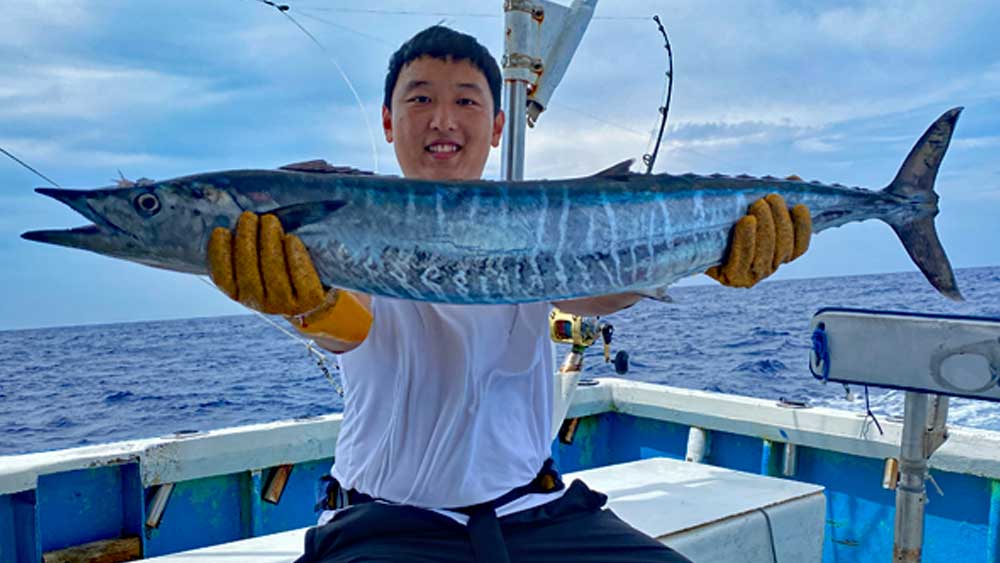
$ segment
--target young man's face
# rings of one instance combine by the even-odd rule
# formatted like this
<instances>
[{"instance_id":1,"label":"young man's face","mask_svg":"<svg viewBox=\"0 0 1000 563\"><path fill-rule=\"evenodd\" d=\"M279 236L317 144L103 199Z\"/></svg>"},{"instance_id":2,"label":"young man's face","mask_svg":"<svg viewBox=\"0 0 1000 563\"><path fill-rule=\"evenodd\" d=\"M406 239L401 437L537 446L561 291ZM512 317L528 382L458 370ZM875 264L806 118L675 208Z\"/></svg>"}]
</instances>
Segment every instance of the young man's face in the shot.
<instances>
[{"instance_id":1,"label":"young man's face","mask_svg":"<svg viewBox=\"0 0 1000 563\"><path fill-rule=\"evenodd\" d=\"M467 180L480 179L491 147L498 147L505 118L501 111L494 116L492 97L485 76L468 61L449 61L422 57L403 66L392 94L392 110L383 107L383 126L386 140L394 145L396 156L405 177L412 178L448 180Z\"/></svg>"}]
</instances>

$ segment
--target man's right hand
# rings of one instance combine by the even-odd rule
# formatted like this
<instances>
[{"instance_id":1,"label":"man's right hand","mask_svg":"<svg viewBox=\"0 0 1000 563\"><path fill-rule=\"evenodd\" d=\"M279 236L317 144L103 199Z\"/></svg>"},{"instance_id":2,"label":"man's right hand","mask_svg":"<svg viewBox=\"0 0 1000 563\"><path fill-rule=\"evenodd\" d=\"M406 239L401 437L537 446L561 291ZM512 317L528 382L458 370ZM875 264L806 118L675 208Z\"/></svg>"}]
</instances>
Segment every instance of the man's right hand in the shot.
<instances>
[{"instance_id":1,"label":"man's right hand","mask_svg":"<svg viewBox=\"0 0 1000 563\"><path fill-rule=\"evenodd\" d=\"M212 231L208 247L208 265L212 281L231 298L250 308L269 314L282 314L300 331L311 337L318 337L329 350L342 351L352 348L365 339L372 321L368 300L350 292L334 289L328 292L324 289L306 248L297 236L285 233L278 219L272 215L259 216L246 210L239 218L235 232L219 227Z\"/></svg>"}]
</instances>

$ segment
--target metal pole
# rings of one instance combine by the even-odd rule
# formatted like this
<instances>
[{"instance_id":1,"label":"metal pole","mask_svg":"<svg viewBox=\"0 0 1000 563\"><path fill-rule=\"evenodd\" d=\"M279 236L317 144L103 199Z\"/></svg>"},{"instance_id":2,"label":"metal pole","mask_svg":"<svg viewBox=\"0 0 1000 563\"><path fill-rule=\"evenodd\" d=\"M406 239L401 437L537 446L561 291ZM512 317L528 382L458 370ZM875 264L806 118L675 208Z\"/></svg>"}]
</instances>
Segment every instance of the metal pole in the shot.
<instances>
[{"instance_id":1,"label":"metal pole","mask_svg":"<svg viewBox=\"0 0 1000 563\"><path fill-rule=\"evenodd\" d=\"M782 469L782 475L786 477L792 477L796 475L797 471L797 448L796 444L790 443L785 443Z\"/></svg>"},{"instance_id":2,"label":"metal pole","mask_svg":"<svg viewBox=\"0 0 1000 563\"><path fill-rule=\"evenodd\" d=\"M502 140L501 155L503 164L501 174L502 180L519 181L524 179L524 166L527 100L526 83L520 80L506 80L504 86L504 95L506 120Z\"/></svg>"},{"instance_id":3,"label":"metal pole","mask_svg":"<svg viewBox=\"0 0 1000 563\"><path fill-rule=\"evenodd\" d=\"M926 488L925 483L928 471L928 463L925 445L928 421L928 398L926 394L907 391L905 395L905 406L899 465L900 473L896 494L894 563L920 563L922 555L924 516L924 509L926 502Z\"/></svg>"},{"instance_id":4,"label":"metal pole","mask_svg":"<svg viewBox=\"0 0 1000 563\"><path fill-rule=\"evenodd\" d=\"M504 4L505 26L505 48L502 65L504 84L504 109L506 118L502 140L502 179L510 181L523 180L524 172L525 138L527 118L527 85L534 78L533 68L540 63L537 58L540 21L535 21L534 14L543 9L530 0L506 0Z\"/></svg>"}]
</instances>

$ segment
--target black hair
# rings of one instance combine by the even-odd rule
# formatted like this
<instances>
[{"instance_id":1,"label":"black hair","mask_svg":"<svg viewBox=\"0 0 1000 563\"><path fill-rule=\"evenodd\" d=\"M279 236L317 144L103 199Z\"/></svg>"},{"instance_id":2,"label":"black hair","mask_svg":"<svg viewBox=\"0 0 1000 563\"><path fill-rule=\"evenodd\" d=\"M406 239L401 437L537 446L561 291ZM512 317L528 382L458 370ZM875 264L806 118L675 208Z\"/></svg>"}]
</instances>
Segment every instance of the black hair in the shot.
<instances>
[{"instance_id":1,"label":"black hair","mask_svg":"<svg viewBox=\"0 0 1000 563\"><path fill-rule=\"evenodd\" d=\"M473 37L441 25L434 25L418 33L405 43L391 56L385 81L384 104L391 112L391 97L401 71L410 62L425 56L447 61L468 61L484 75L491 91L494 107L494 116L500 111L501 77L498 63L488 50Z\"/></svg>"}]
</instances>

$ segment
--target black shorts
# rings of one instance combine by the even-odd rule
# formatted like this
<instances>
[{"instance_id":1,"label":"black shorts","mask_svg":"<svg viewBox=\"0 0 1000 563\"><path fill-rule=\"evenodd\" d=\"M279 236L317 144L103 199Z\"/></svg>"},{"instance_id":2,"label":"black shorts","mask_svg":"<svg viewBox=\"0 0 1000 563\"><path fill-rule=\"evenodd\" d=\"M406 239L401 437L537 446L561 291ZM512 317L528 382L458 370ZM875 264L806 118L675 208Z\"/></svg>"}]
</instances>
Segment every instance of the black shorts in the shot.
<instances>
[{"instance_id":1,"label":"black shorts","mask_svg":"<svg viewBox=\"0 0 1000 563\"><path fill-rule=\"evenodd\" d=\"M562 562L585 563L629 563L652 562L691 563L688 559L625 523L611 511L603 508L608 497L590 489L578 479L570 485L564 496L549 503L499 518L500 528L511 563L545 563ZM467 528L444 515L418 508L373 502L354 506L340 512L326 525L310 529L306 536L305 554L295 563L403 562L475 562Z\"/></svg>"}]
</instances>

